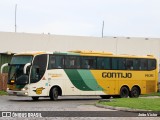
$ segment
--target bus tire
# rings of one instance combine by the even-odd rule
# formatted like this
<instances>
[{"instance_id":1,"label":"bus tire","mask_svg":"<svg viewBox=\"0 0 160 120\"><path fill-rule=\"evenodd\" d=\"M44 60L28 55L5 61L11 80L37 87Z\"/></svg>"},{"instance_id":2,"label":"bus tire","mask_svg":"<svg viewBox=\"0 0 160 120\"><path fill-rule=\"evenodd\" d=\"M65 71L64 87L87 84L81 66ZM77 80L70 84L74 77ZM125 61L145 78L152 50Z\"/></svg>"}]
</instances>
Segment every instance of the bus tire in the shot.
<instances>
[{"instance_id":1,"label":"bus tire","mask_svg":"<svg viewBox=\"0 0 160 120\"><path fill-rule=\"evenodd\" d=\"M123 98L127 98L129 96L129 92L128 88L124 86L124 88L123 86L120 90L120 97Z\"/></svg>"},{"instance_id":2,"label":"bus tire","mask_svg":"<svg viewBox=\"0 0 160 120\"><path fill-rule=\"evenodd\" d=\"M109 95L101 95L99 96L103 99L110 99L111 96Z\"/></svg>"},{"instance_id":3,"label":"bus tire","mask_svg":"<svg viewBox=\"0 0 160 120\"><path fill-rule=\"evenodd\" d=\"M50 99L54 101L58 100L58 98L59 92L57 87L53 87L50 92Z\"/></svg>"},{"instance_id":4,"label":"bus tire","mask_svg":"<svg viewBox=\"0 0 160 120\"><path fill-rule=\"evenodd\" d=\"M140 93L140 89L139 91L138 87L134 87L131 89L130 96L131 98L135 98L139 97Z\"/></svg>"},{"instance_id":5,"label":"bus tire","mask_svg":"<svg viewBox=\"0 0 160 120\"><path fill-rule=\"evenodd\" d=\"M32 100L36 101L39 100L39 97L32 97Z\"/></svg>"}]
</instances>

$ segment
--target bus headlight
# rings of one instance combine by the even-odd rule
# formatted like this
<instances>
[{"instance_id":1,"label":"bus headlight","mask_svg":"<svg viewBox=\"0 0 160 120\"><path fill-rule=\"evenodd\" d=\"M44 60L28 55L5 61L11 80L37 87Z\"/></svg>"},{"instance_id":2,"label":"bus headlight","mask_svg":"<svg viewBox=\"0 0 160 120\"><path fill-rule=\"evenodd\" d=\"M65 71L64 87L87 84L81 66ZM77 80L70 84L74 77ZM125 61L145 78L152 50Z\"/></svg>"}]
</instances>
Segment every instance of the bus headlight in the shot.
<instances>
[{"instance_id":1,"label":"bus headlight","mask_svg":"<svg viewBox=\"0 0 160 120\"><path fill-rule=\"evenodd\" d=\"M23 91L28 90L28 87L25 87L21 89Z\"/></svg>"}]
</instances>

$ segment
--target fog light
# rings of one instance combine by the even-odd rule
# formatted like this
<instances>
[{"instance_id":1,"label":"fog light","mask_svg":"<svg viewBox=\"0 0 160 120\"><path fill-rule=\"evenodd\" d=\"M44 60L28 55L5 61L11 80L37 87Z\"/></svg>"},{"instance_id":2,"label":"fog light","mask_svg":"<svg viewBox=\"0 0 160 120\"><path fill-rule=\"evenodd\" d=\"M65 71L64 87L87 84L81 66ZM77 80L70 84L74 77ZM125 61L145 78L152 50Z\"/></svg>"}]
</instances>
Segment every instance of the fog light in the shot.
<instances>
[{"instance_id":1,"label":"fog light","mask_svg":"<svg viewBox=\"0 0 160 120\"><path fill-rule=\"evenodd\" d=\"M26 95L29 93L26 93L28 92L24 93Z\"/></svg>"}]
</instances>

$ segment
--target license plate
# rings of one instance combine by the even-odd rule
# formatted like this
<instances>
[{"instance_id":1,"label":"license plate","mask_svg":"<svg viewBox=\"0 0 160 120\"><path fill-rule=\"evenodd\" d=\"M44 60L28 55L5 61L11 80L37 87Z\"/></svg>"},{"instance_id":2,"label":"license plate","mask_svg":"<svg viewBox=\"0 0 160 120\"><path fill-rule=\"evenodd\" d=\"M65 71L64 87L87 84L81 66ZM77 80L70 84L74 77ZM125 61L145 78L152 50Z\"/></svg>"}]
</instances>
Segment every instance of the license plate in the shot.
<instances>
[{"instance_id":1,"label":"license plate","mask_svg":"<svg viewBox=\"0 0 160 120\"><path fill-rule=\"evenodd\" d=\"M9 89L14 90L15 89L15 85L10 85Z\"/></svg>"},{"instance_id":2,"label":"license plate","mask_svg":"<svg viewBox=\"0 0 160 120\"><path fill-rule=\"evenodd\" d=\"M12 84L9 88L12 90L13 90L14 86Z\"/></svg>"}]
</instances>

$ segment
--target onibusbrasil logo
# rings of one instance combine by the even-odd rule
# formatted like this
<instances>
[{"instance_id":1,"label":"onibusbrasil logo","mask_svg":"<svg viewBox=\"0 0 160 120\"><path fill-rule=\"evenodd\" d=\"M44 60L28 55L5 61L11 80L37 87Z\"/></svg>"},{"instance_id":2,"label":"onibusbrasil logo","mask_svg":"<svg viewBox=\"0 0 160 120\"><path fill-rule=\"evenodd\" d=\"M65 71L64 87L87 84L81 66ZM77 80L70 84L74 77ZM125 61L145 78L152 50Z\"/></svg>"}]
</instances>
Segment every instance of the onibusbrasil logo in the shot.
<instances>
[{"instance_id":1,"label":"onibusbrasil logo","mask_svg":"<svg viewBox=\"0 0 160 120\"><path fill-rule=\"evenodd\" d=\"M2 112L2 116L3 118L6 117L19 118L37 118L42 117L42 114L39 112L19 112L15 111L17 112Z\"/></svg>"}]
</instances>

